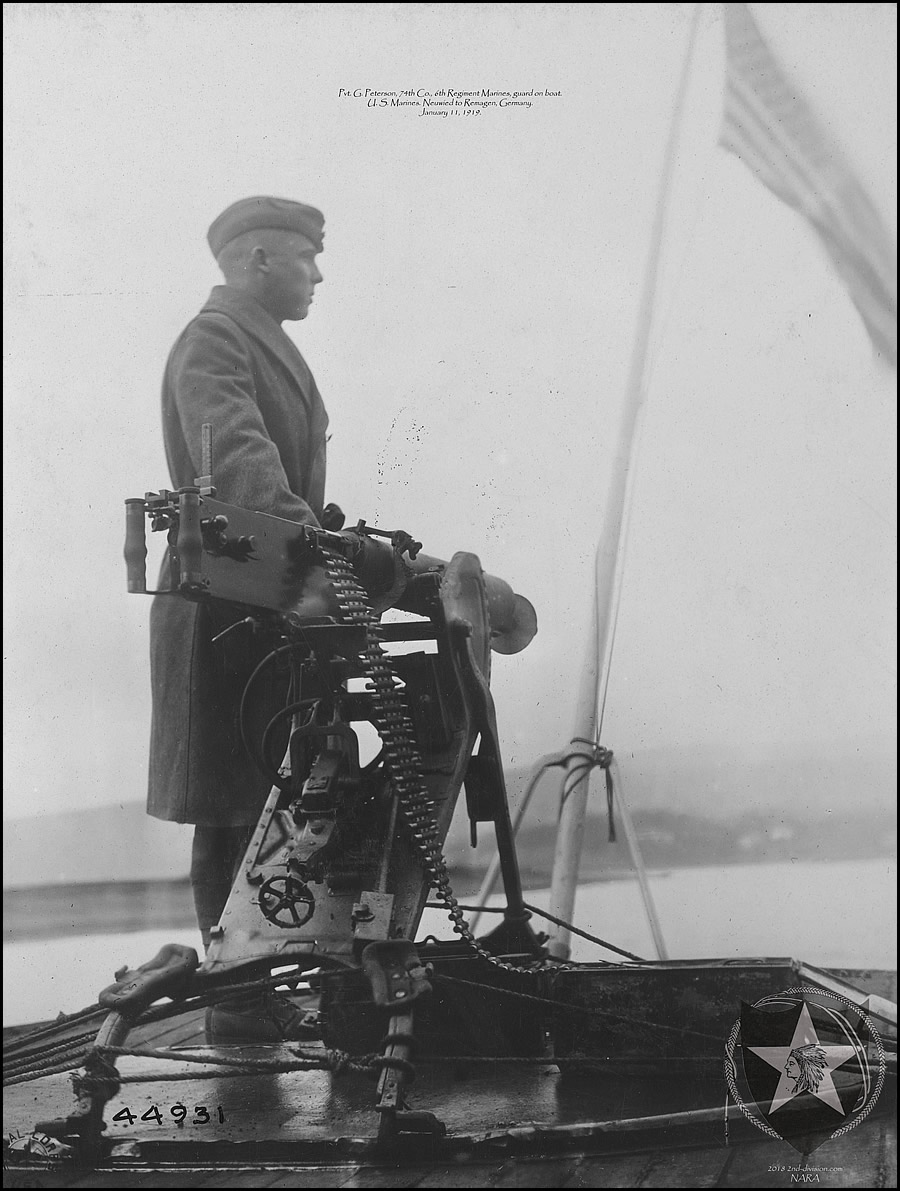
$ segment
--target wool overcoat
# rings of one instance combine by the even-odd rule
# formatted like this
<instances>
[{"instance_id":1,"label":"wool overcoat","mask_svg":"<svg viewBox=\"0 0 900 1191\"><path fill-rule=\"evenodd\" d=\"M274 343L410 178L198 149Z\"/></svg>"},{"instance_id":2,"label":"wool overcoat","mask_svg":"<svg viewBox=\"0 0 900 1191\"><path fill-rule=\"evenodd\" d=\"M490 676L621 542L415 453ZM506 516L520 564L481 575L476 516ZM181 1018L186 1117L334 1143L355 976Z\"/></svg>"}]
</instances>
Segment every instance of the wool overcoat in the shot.
<instances>
[{"instance_id":1,"label":"wool overcoat","mask_svg":"<svg viewBox=\"0 0 900 1191\"><path fill-rule=\"evenodd\" d=\"M260 305L237 289L217 285L205 306L177 340L166 365L162 394L164 441L173 488L192 485L201 473L201 427L208 422L213 428L213 481L219 501L301 522L319 524L324 502L327 415L312 374L294 343ZM228 826L255 824L271 784L246 754L239 730L239 708L247 678L271 646L259 643L249 634L236 633L213 646L212 637L247 612L215 599L198 604L174 595L154 597L150 623L152 708L148 814L176 822ZM287 678L274 672L261 686L250 714L259 733L285 699ZM168 566L163 564L160 586L168 588Z\"/></svg>"}]
</instances>

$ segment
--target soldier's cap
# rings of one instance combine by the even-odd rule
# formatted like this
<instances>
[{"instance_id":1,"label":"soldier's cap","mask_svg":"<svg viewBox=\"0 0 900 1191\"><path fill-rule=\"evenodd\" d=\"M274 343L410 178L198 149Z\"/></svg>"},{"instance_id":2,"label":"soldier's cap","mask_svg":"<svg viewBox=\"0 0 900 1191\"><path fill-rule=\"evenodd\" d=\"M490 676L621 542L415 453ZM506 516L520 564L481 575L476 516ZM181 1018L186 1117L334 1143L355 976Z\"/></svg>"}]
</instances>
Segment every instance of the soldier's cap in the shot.
<instances>
[{"instance_id":1,"label":"soldier's cap","mask_svg":"<svg viewBox=\"0 0 900 1191\"><path fill-rule=\"evenodd\" d=\"M218 257L225 245L238 236L246 232L261 229L276 229L300 233L309 239L318 251L322 251L324 215L314 207L296 201L267 196L254 196L237 201L224 210L212 223L207 234L208 242L214 256Z\"/></svg>"}]
</instances>

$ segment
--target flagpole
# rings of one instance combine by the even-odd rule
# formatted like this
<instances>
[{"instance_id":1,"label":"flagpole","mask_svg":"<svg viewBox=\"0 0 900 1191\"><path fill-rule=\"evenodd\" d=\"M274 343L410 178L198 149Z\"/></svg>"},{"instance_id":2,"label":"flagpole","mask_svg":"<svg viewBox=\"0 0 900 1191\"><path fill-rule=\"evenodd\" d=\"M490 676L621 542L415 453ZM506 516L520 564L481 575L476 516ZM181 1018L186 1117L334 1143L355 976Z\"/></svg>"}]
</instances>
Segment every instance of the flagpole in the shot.
<instances>
[{"instance_id":1,"label":"flagpole","mask_svg":"<svg viewBox=\"0 0 900 1191\"><path fill-rule=\"evenodd\" d=\"M618 437L609 495L595 557L595 594L577 704L573 742L600 742L621 591L623 566L638 444L640 416L645 398L646 361L660 261L665 218L702 4L696 4L692 15L686 54L682 65L666 147L627 382L624 410ZM582 847L590 771L583 761L590 744L573 743L562 792L552 878L550 912L564 921L571 923ZM557 927L548 945L551 956L565 960L570 956L570 932ZM647 906L651 922L656 918L651 905ZM650 888L642 886L646 902Z\"/></svg>"}]
</instances>

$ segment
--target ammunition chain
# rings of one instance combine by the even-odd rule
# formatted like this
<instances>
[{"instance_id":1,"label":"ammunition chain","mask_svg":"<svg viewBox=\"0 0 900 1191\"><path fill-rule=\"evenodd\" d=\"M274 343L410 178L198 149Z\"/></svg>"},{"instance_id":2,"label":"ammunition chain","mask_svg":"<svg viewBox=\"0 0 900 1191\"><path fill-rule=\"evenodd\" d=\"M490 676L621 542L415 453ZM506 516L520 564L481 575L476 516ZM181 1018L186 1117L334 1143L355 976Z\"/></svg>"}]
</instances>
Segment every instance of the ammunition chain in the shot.
<instances>
[{"instance_id":1,"label":"ammunition chain","mask_svg":"<svg viewBox=\"0 0 900 1191\"><path fill-rule=\"evenodd\" d=\"M367 594L358 581L351 562L331 548L319 547L343 617L347 622L366 627L366 648L363 657L364 670L374 689L375 711L374 722L383 742L385 762L399 800L399 807L415 849L437 896L447 910L455 931L475 954L493 966L520 975L537 975L535 971L520 968L499 959L482 947L475 938L453 893L434 814L435 804L428 796L422 775L423 763L416 741L414 727L388 656L384 650L380 621L371 609Z\"/></svg>"}]
</instances>

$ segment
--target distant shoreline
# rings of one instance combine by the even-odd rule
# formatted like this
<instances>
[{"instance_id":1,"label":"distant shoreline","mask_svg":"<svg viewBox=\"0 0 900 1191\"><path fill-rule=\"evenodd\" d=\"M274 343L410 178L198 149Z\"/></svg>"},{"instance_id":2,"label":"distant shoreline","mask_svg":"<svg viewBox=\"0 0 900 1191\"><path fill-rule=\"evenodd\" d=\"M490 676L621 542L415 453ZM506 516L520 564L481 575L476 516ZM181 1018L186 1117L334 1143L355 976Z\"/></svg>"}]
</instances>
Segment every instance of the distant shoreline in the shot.
<instances>
[{"instance_id":1,"label":"distant shoreline","mask_svg":"<svg viewBox=\"0 0 900 1191\"><path fill-rule=\"evenodd\" d=\"M11 888L4 890L4 943L46 940L72 935L112 934L164 929L179 930L196 928L190 880L187 876L178 879L93 882ZM716 867L750 867L761 864L787 864L791 858L777 856L766 859L736 855L726 862L717 859L647 866L652 876L663 877L675 871ZM451 869L451 881L455 894L465 901L476 895L484 875L484 867L456 866ZM631 880L635 870L623 866L606 867L583 865L579 882L585 885ZM550 886L550 872L546 867L521 864L524 887L532 889ZM895 857L870 856L866 857L816 858L803 857L801 863L822 865L883 860L886 865L895 864Z\"/></svg>"}]
</instances>

